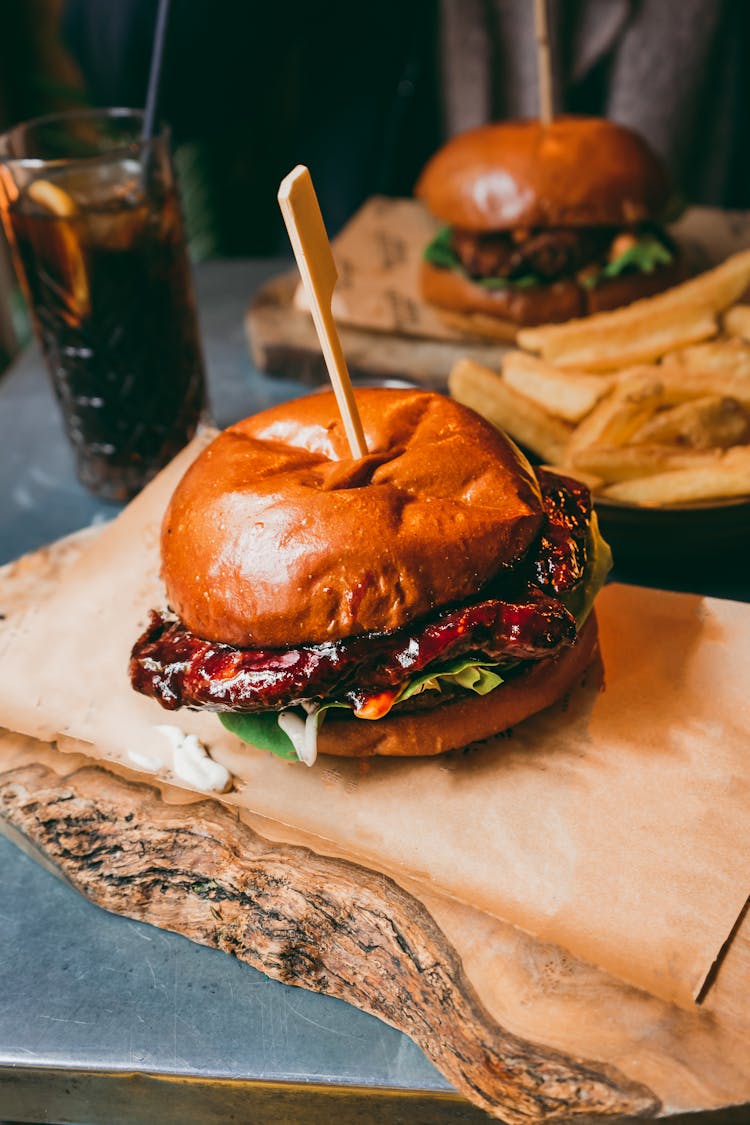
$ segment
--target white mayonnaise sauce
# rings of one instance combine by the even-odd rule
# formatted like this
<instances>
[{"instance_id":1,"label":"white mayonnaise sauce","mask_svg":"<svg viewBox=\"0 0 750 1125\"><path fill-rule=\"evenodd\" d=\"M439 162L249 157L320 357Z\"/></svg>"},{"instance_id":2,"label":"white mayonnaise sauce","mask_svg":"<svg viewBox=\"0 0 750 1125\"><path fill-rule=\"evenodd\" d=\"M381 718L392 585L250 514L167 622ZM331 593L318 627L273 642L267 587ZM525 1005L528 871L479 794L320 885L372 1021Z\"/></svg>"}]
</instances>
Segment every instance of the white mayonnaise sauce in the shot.
<instances>
[{"instance_id":1,"label":"white mayonnaise sauce","mask_svg":"<svg viewBox=\"0 0 750 1125\"><path fill-rule=\"evenodd\" d=\"M230 786L231 774L225 767L211 758L206 748L195 735L188 735L175 725L158 725L154 728L169 741L172 752L172 767L175 774L194 788L206 792L223 792Z\"/></svg>"},{"instance_id":2,"label":"white mayonnaise sauce","mask_svg":"<svg viewBox=\"0 0 750 1125\"><path fill-rule=\"evenodd\" d=\"M279 713L277 721L279 726L289 738L293 745L299 760L308 766L314 765L317 757L317 706L303 703L301 705L307 712L307 718L303 719L293 711L283 711Z\"/></svg>"},{"instance_id":3,"label":"white mayonnaise sauce","mask_svg":"<svg viewBox=\"0 0 750 1125\"><path fill-rule=\"evenodd\" d=\"M154 755L145 754L132 750L127 750L127 758L140 769L150 772L155 772L163 766L163 759Z\"/></svg>"}]
</instances>

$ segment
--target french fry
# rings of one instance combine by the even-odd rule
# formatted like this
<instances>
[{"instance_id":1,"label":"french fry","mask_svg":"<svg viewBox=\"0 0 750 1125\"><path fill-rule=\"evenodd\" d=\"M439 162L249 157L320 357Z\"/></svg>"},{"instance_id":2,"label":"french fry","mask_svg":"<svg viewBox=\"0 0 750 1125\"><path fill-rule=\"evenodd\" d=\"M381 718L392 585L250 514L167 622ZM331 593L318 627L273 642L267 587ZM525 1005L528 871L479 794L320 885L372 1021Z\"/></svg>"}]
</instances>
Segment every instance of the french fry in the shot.
<instances>
[{"instance_id":1,"label":"french fry","mask_svg":"<svg viewBox=\"0 0 750 1125\"><path fill-rule=\"evenodd\" d=\"M723 448L750 442L750 416L745 408L735 398L710 395L687 401L657 413L632 434L631 439L634 444L651 442L682 445L698 449Z\"/></svg>"},{"instance_id":2,"label":"french fry","mask_svg":"<svg viewBox=\"0 0 750 1125\"><path fill-rule=\"evenodd\" d=\"M750 379L744 375L721 371L692 371L680 366L665 363L657 367L638 368L624 373L618 377L617 384L618 388L638 388L645 377L658 380L662 388L662 405L675 405L692 399L711 395L735 399L746 406L750 406Z\"/></svg>"},{"instance_id":3,"label":"french fry","mask_svg":"<svg viewBox=\"0 0 750 1125\"><path fill-rule=\"evenodd\" d=\"M508 432L517 442L547 461L560 464L572 431L572 427L518 393L506 384L499 374L470 359L461 359L454 366L449 376L449 389L454 398L477 411L497 427Z\"/></svg>"},{"instance_id":4,"label":"french fry","mask_svg":"<svg viewBox=\"0 0 750 1125\"><path fill-rule=\"evenodd\" d=\"M583 328L578 335L551 341L542 351L542 357L564 368L574 368L589 372L610 372L622 367L654 361L673 349L706 339L716 334L718 326L714 315L701 309L677 306L655 322L650 314L639 323L631 322L613 326L604 333ZM519 341L524 347L528 346L523 333L519 333ZM570 323L584 324L579 321Z\"/></svg>"},{"instance_id":5,"label":"french fry","mask_svg":"<svg viewBox=\"0 0 750 1125\"><path fill-rule=\"evenodd\" d=\"M722 265L664 293L614 311L562 324L521 330L518 337L519 350L505 354L501 377L467 360L456 365L450 379L451 391L559 469L587 482L595 494L625 503L662 506L750 495L750 305L736 303L750 284L750 249L730 257Z\"/></svg>"},{"instance_id":6,"label":"french fry","mask_svg":"<svg viewBox=\"0 0 750 1125\"><path fill-rule=\"evenodd\" d=\"M570 371L564 371L538 358L519 351L511 351L504 356L502 364L502 375L506 384L550 413L571 422L580 421L612 387L614 378L604 375L593 375Z\"/></svg>"},{"instance_id":7,"label":"french fry","mask_svg":"<svg viewBox=\"0 0 750 1125\"><path fill-rule=\"evenodd\" d=\"M750 346L741 338L714 340L678 349L663 356L662 363L671 365L678 365L690 371L715 371L744 376L750 378Z\"/></svg>"},{"instance_id":8,"label":"french fry","mask_svg":"<svg viewBox=\"0 0 750 1125\"><path fill-rule=\"evenodd\" d=\"M626 445L592 444L576 453L565 470L573 474L582 473L595 477L608 484L635 479L680 469L701 467L707 469L714 467L719 462L721 455L719 450L698 451L660 444Z\"/></svg>"},{"instance_id":9,"label":"french fry","mask_svg":"<svg viewBox=\"0 0 750 1125\"><path fill-rule=\"evenodd\" d=\"M660 379L664 368L658 363L645 363L641 364L629 365L614 372L610 377L616 386L625 381L647 378L653 378Z\"/></svg>"},{"instance_id":10,"label":"french fry","mask_svg":"<svg viewBox=\"0 0 750 1125\"><path fill-rule=\"evenodd\" d=\"M647 506L662 506L750 496L750 447L745 446L726 451L717 463L710 465L697 465L621 482L605 488L602 494L610 499Z\"/></svg>"},{"instance_id":11,"label":"french fry","mask_svg":"<svg viewBox=\"0 0 750 1125\"><path fill-rule=\"evenodd\" d=\"M600 401L591 412L574 430L566 452L566 463L584 467L577 458L579 451L592 444L617 445L626 443L651 417L664 402L664 388L660 379L654 375L634 373L626 380L622 380L608 396Z\"/></svg>"},{"instance_id":12,"label":"french fry","mask_svg":"<svg viewBox=\"0 0 750 1125\"><path fill-rule=\"evenodd\" d=\"M714 335L717 330L716 315L738 300L750 282L750 250L745 250L729 258L719 266L662 293L613 311L563 323L521 330L518 335L519 345L563 366L573 366L586 370L609 370L629 364L657 358L672 350Z\"/></svg>"},{"instance_id":13,"label":"french fry","mask_svg":"<svg viewBox=\"0 0 750 1125\"><path fill-rule=\"evenodd\" d=\"M747 342L750 342L750 305L746 304L739 304L731 307L724 314L722 320L724 330L731 336L738 337Z\"/></svg>"}]
</instances>

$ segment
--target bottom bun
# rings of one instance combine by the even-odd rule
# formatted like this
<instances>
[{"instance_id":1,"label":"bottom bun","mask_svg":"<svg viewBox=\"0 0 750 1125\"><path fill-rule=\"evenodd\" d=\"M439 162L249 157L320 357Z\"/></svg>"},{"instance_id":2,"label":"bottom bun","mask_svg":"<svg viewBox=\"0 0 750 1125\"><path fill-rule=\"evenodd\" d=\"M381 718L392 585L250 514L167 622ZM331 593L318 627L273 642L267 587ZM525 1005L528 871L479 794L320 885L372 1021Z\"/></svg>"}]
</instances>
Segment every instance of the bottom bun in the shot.
<instances>
[{"instance_id":1,"label":"bottom bun","mask_svg":"<svg viewBox=\"0 0 750 1125\"><path fill-rule=\"evenodd\" d=\"M483 314L522 326L564 321L584 315L586 311L584 293L576 281L570 277L549 284L525 288L510 285L504 288L490 289L473 281L456 270L436 266L422 260L420 280L422 296L427 302L440 308L463 314Z\"/></svg>"},{"instance_id":2,"label":"bottom bun","mask_svg":"<svg viewBox=\"0 0 750 1125\"><path fill-rule=\"evenodd\" d=\"M605 280L587 292L587 313L592 314L613 309L656 294L674 286L685 280L689 273L684 256L678 253L670 263L660 266L649 273L644 272L627 274Z\"/></svg>"},{"instance_id":3,"label":"bottom bun","mask_svg":"<svg viewBox=\"0 0 750 1125\"><path fill-rule=\"evenodd\" d=\"M561 322L620 307L670 288L689 276L684 257L678 253L673 261L650 272L631 273L602 281L592 289L587 289L571 278L536 287L489 290L454 270L438 267L422 261L421 288L423 298L438 309L444 322L456 330L482 338L513 340L519 328Z\"/></svg>"},{"instance_id":4,"label":"bottom bun","mask_svg":"<svg viewBox=\"0 0 750 1125\"><path fill-rule=\"evenodd\" d=\"M597 652L598 634L596 620L592 612L574 645L551 658L532 664L508 681L485 696L467 694L428 710L405 712L374 721L347 718L327 717L321 728L318 739L318 751L323 754L348 757L391 756L405 757L434 756L492 737L555 703L575 684Z\"/></svg>"}]
</instances>

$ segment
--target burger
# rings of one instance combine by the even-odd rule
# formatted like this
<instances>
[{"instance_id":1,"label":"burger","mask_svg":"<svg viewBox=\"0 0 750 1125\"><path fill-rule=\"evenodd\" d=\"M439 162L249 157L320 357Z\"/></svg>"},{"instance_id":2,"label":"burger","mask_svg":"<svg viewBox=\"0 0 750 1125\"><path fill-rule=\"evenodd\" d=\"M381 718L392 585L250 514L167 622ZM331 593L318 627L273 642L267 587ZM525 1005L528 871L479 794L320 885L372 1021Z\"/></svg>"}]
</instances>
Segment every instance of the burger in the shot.
<instances>
[{"instance_id":1,"label":"burger","mask_svg":"<svg viewBox=\"0 0 750 1125\"><path fill-rule=\"evenodd\" d=\"M421 277L422 294L429 303L495 330L493 334L511 337L517 327L564 320L623 305L670 287L685 276L678 250L661 225L670 209L674 215L674 201L665 168L643 139L629 129L603 118L557 117L550 124L529 120L495 123L457 135L430 159L416 185L416 193L443 225L424 252Z\"/></svg>"},{"instance_id":2,"label":"burger","mask_svg":"<svg viewBox=\"0 0 750 1125\"><path fill-rule=\"evenodd\" d=\"M317 753L360 757L434 755L486 739L558 700L582 674L594 655L598 633L591 606L611 563L584 485L532 466L509 440L473 411L444 396L419 390L359 389L356 397L369 453L352 459L332 393L318 394L276 407L228 427L199 455L181 479L166 509L161 534L162 573L169 608L152 611L148 627L133 647L130 664L131 685L169 710L184 707L214 710L226 728L256 747L312 764Z\"/></svg>"}]
</instances>

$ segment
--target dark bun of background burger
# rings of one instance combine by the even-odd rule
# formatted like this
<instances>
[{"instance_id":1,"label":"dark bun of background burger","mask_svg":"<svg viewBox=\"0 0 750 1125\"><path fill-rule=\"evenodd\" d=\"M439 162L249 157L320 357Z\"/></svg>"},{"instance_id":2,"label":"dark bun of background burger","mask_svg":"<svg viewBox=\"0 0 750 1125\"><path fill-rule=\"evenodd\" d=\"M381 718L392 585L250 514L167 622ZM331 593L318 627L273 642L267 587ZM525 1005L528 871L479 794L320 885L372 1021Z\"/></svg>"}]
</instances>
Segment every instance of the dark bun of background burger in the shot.
<instances>
[{"instance_id":1,"label":"dark bun of background burger","mask_svg":"<svg viewBox=\"0 0 750 1125\"><path fill-rule=\"evenodd\" d=\"M670 186L664 167L642 138L630 130L604 118L560 117L547 126L537 119L490 124L457 135L431 158L421 176L416 190L433 213L449 225L477 232L502 229L568 226L624 226L660 215L669 200Z\"/></svg>"},{"instance_id":2,"label":"dark bun of background burger","mask_svg":"<svg viewBox=\"0 0 750 1125\"><path fill-rule=\"evenodd\" d=\"M422 290L427 300L445 309L496 317L519 325L562 320L622 304L668 287L683 276L674 246L659 228L671 198L670 180L662 164L643 139L629 129L601 118L561 117L546 125L536 119L487 125L456 136L429 160L415 190L436 217L451 228L450 246L445 240L423 263ZM612 263L623 251L623 234L630 254L622 269Z\"/></svg>"}]
</instances>

